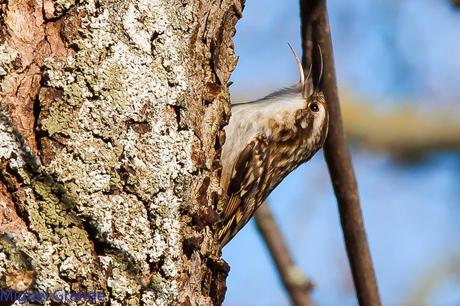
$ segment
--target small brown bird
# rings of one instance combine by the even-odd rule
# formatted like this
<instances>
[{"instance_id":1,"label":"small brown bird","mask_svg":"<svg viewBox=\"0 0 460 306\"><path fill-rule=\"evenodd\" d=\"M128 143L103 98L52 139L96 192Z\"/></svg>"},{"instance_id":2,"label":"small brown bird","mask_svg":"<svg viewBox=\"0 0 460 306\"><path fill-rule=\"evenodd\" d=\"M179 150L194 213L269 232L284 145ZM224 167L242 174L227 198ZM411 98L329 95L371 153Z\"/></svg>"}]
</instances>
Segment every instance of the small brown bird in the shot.
<instances>
[{"instance_id":1,"label":"small brown bird","mask_svg":"<svg viewBox=\"0 0 460 306\"><path fill-rule=\"evenodd\" d=\"M315 88L309 74L305 77L302 65L296 53L290 46L299 68L300 80L298 84L271 94L259 100L251 102L233 105L231 119L225 129L226 135L226 140L222 150L222 168L221 185L228 201L224 208L222 216L223 226L219 234L219 240L222 247L227 244L248 221L274 188L293 170L311 158L323 145L327 135L328 125L328 111L326 102L323 94Z\"/></svg>"}]
</instances>

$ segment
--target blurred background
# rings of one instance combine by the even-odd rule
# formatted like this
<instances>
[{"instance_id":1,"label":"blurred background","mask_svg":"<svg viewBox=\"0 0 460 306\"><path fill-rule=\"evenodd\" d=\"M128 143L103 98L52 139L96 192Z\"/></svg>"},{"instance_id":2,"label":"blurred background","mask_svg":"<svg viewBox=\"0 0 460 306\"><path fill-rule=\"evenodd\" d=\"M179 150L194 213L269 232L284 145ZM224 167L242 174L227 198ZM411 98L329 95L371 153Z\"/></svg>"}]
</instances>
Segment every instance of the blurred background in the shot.
<instances>
[{"instance_id":1,"label":"blurred background","mask_svg":"<svg viewBox=\"0 0 460 306\"><path fill-rule=\"evenodd\" d=\"M460 7L455 7L455 0L377 0L328 0L328 6L335 54L336 68L346 129L349 138L359 185L366 227L384 305L460 305ZM270 205L297 263L317 286L311 293L316 305L357 305L343 241L336 202L321 151L312 160L289 175L269 198ZM235 37L236 52L240 57L238 65L232 76L232 100L237 103L259 98L275 90L297 82L297 68L287 45L288 41L300 52L300 27L298 1L248 0ZM250 306L290 305L289 300L278 278L275 268L252 220L224 250L223 256L231 265L225 306Z\"/></svg>"}]
</instances>

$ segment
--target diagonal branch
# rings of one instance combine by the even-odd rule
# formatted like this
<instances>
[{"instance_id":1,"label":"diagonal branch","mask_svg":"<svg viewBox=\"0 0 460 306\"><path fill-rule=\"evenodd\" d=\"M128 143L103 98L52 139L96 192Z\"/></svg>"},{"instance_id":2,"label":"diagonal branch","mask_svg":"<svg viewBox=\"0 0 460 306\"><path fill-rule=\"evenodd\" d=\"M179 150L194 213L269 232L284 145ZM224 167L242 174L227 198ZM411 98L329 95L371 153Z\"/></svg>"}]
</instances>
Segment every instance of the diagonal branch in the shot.
<instances>
[{"instance_id":1,"label":"diagonal branch","mask_svg":"<svg viewBox=\"0 0 460 306\"><path fill-rule=\"evenodd\" d=\"M285 243L281 233L278 228L270 210L266 202L265 201L258 209L255 214L256 225L264 240L275 264L284 286L289 294L291 301L294 306L312 306L313 303L309 296L309 292L313 287L313 285L294 262Z\"/></svg>"},{"instance_id":2,"label":"diagonal branch","mask_svg":"<svg viewBox=\"0 0 460 306\"><path fill-rule=\"evenodd\" d=\"M313 76L319 76L319 56L313 57L314 44L320 45L323 55L325 69L320 86L328 103L330 120L328 137L324 147L324 152L338 203L341 222L348 256L360 306L377 306L381 305L376 279L363 222L359 199L357 184L350 154L344 134L337 89L330 29L328 19L326 4L326 0L300 0L302 27L302 34L304 53L304 67L308 67L308 57L313 58L314 62Z\"/></svg>"}]
</instances>

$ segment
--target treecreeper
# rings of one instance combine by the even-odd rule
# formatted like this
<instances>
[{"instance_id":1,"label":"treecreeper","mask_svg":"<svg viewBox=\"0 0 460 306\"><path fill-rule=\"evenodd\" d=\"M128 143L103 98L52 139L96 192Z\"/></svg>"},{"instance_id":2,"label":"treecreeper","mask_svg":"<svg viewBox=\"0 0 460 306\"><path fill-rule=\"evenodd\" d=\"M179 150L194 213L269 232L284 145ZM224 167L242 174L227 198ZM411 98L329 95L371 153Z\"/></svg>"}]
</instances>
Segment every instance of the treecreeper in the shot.
<instances>
[{"instance_id":1,"label":"treecreeper","mask_svg":"<svg viewBox=\"0 0 460 306\"><path fill-rule=\"evenodd\" d=\"M221 185L225 196L222 217L223 224L219 231L218 237L221 247L225 246L249 220L275 187L292 171L300 165L310 159L323 145L327 136L329 117L327 104L323 94L314 83L311 77L311 67L309 73L305 75L300 59L290 45L298 66L300 79L297 84L275 92L259 100L232 105L229 123L225 128L226 140L222 149L222 166ZM320 74L317 84L322 80Z\"/></svg>"}]
</instances>

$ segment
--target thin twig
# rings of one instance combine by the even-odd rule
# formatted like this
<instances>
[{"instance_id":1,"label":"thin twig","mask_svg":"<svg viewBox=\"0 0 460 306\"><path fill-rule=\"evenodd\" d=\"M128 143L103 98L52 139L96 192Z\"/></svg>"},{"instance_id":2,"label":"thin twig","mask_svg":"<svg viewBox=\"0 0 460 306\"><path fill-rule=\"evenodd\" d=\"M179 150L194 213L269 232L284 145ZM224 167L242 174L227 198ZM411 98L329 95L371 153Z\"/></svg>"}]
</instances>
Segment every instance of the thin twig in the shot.
<instances>
[{"instance_id":1,"label":"thin twig","mask_svg":"<svg viewBox=\"0 0 460 306\"><path fill-rule=\"evenodd\" d=\"M313 303L309 296L309 291L313 288L312 284L300 269L294 262L292 258L270 210L266 202L259 207L255 215L255 219L257 227L265 242L278 271L284 286L289 294L292 304L296 306L312 306Z\"/></svg>"},{"instance_id":2,"label":"thin twig","mask_svg":"<svg viewBox=\"0 0 460 306\"><path fill-rule=\"evenodd\" d=\"M460 6L460 0L451 0L451 3L457 8L459 8Z\"/></svg>"},{"instance_id":3,"label":"thin twig","mask_svg":"<svg viewBox=\"0 0 460 306\"><path fill-rule=\"evenodd\" d=\"M312 54L314 44L319 44L322 50L325 69L320 87L324 94L328 104L330 121L328 136L324 148L324 152L334 189L338 202L340 217L347 251L359 303L362 306L377 306L381 305L376 279L363 222L358 193L358 189L350 154L344 134L337 89L331 37L325 0L300 0L302 24L302 34L304 53ZM318 57L312 57L314 61L314 76L319 76L318 66L319 68ZM304 62L304 67L308 67L308 63ZM304 54L304 60L309 59Z\"/></svg>"}]
</instances>

